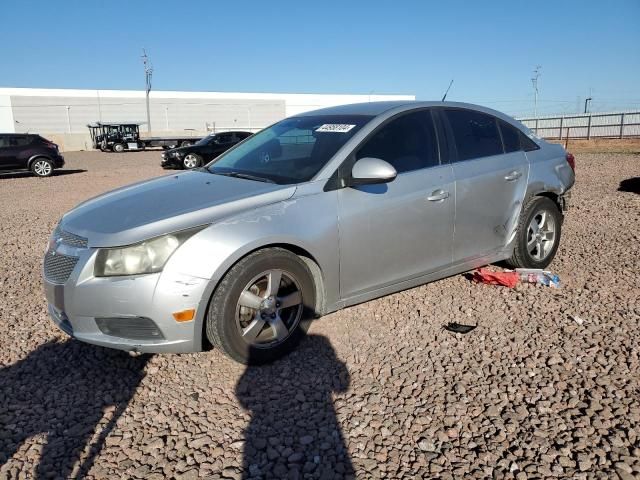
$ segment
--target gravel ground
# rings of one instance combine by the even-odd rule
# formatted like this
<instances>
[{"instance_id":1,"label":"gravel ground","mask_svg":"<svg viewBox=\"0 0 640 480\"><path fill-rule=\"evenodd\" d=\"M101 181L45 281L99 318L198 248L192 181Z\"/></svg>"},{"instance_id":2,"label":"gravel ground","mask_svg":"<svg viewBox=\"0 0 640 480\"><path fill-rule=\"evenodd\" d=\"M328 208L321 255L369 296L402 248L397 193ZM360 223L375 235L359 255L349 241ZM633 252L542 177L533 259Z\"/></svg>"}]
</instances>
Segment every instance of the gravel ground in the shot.
<instances>
[{"instance_id":1,"label":"gravel ground","mask_svg":"<svg viewBox=\"0 0 640 480\"><path fill-rule=\"evenodd\" d=\"M72 341L48 321L39 274L46 239L62 214L82 200L122 184L162 174L158 153L101 154L93 152L67 154L68 168L49 180L0 173L0 478L61 477L179 479L212 478L429 478L640 478L640 355L638 333L640 318L640 198L637 178L619 192L620 181L640 176L640 155L584 154L577 157L578 177L558 256L551 266L564 282L560 290L521 284L515 290L474 284L461 275L359 305L317 320L299 351L269 366L244 368L215 351L199 354L134 357ZM449 322L478 326L468 334L452 333L442 328Z\"/></svg>"}]
</instances>

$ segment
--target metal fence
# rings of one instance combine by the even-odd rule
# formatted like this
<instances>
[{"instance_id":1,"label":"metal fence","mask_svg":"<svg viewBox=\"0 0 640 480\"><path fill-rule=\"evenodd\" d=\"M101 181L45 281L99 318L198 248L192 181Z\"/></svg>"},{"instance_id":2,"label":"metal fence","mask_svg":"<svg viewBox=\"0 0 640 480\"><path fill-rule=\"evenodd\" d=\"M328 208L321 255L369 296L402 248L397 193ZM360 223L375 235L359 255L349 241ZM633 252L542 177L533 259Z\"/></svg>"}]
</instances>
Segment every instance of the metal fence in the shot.
<instances>
[{"instance_id":1,"label":"metal fence","mask_svg":"<svg viewBox=\"0 0 640 480\"><path fill-rule=\"evenodd\" d=\"M640 111L631 111L627 112L607 113L598 113L564 116L518 119L539 137L551 139L565 139L620 138L640 137Z\"/></svg>"}]
</instances>

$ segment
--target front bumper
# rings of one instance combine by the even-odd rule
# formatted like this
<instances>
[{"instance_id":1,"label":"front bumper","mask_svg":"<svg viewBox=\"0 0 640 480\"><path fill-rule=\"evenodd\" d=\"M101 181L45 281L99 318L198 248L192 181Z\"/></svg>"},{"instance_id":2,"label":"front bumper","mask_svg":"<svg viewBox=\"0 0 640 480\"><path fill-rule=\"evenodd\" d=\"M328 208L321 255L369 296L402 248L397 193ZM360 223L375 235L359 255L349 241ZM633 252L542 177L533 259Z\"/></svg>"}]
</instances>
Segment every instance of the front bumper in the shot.
<instances>
[{"instance_id":1,"label":"front bumper","mask_svg":"<svg viewBox=\"0 0 640 480\"><path fill-rule=\"evenodd\" d=\"M202 350L200 331L196 331L197 321L177 322L171 313L192 308L196 309L196 319L205 313L198 310L204 294L209 280L185 275L160 273L125 277L93 277L93 271L97 249L73 247L59 243L55 255L78 258L68 278L60 278L58 269L56 278L52 279L51 268L43 270L43 282L51 320L64 332L81 341L110 348L146 353L182 353Z\"/></svg>"},{"instance_id":2,"label":"front bumper","mask_svg":"<svg viewBox=\"0 0 640 480\"><path fill-rule=\"evenodd\" d=\"M63 156L62 155L58 155L60 156L53 158L54 168L58 169L63 167L65 165L65 161Z\"/></svg>"},{"instance_id":3,"label":"front bumper","mask_svg":"<svg viewBox=\"0 0 640 480\"><path fill-rule=\"evenodd\" d=\"M166 154L163 154L161 165L162 168L182 168L182 159L177 157L169 157L164 155Z\"/></svg>"}]
</instances>

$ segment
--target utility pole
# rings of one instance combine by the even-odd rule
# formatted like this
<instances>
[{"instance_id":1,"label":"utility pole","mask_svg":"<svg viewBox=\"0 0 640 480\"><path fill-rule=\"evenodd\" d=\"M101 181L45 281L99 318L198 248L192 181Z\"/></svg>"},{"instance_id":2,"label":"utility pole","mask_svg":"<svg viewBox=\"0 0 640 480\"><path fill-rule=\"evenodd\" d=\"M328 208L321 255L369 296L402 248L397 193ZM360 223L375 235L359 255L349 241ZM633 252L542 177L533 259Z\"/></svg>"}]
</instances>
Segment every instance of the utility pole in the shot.
<instances>
[{"instance_id":1,"label":"utility pole","mask_svg":"<svg viewBox=\"0 0 640 480\"><path fill-rule=\"evenodd\" d=\"M142 56L145 74L146 96L146 103L147 125L147 129L148 133L151 133L150 114L149 98L149 94L151 90L152 76L153 72L153 68L146 53L146 51L143 47L143 54Z\"/></svg>"},{"instance_id":2,"label":"utility pole","mask_svg":"<svg viewBox=\"0 0 640 480\"><path fill-rule=\"evenodd\" d=\"M537 118L537 114L538 92L538 80L540 76L540 69L543 68L540 65L536 66L536 67L533 72L533 76L531 79L534 91L534 118L538 119Z\"/></svg>"}]
</instances>

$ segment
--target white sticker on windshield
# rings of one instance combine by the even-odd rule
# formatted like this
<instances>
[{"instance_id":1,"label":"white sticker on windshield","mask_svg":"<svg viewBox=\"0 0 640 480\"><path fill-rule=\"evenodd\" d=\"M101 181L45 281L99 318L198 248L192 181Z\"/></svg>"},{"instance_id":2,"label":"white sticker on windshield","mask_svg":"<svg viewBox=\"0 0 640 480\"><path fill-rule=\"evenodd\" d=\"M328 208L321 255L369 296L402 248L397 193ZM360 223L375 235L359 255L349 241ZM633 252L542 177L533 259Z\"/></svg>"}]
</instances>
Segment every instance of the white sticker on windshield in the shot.
<instances>
[{"instance_id":1,"label":"white sticker on windshield","mask_svg":"<svg viewBox=\"0 0 640 480\"><path fill-rule=\"evenodd\" d=\"M324 124L315 130L318 132L327 132L344 133L348 132L357 125L345 124Z\"/></svg>"}]
</instances>

